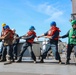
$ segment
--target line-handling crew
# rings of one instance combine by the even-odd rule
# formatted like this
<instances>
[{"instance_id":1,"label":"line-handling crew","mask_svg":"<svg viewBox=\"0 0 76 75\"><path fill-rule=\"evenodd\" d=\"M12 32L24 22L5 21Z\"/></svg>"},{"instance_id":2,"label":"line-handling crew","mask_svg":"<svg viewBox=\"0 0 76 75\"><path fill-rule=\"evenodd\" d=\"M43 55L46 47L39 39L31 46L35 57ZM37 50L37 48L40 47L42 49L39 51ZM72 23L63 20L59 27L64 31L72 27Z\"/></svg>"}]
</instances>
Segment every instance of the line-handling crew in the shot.
<instances>
[{"instance_id":1,"label":"line-handling crew","mask_svg":"<svg viewBox=\"0 0 76 75\"><path fill-rule=\"evenodd\" d=\"M60 31L58 27L56 27L56 22L54 21L52 22L51 22L49 31L48 31L40 36L38 36L38 38L43 37L44 35L44 37L49 39L49 40L46 46L46 49L41 56L41 61L39 61L43 63L44 62L43 59L45 59L49 50L52 50L53 54L54 55L56 60L59 60L60 65L61 64L61 60L58 50L58 41L59 33Z\"/></svg>"},{"instance_id":2,"label":"line-handling crew","mask_svg":"<svg viewBox=\"0 0 76 75\"><path fill-rule=\"evenodd\" d=\"M68 41L67 52L67 57L66 64L70 64L70 57L72 50L76 45L76 20L72 20L71 22L72 28L67 32L68 33L62 36L59 36L60 31L61 32L59 28L58 29L57 25L55 21L52 21L50 24L50 29L45 33L39 36L36 35L35 28L34 26L30 26L29 31L28 30L27 34L24 35L19 37L19 36L14 37L15 34L16 36L16 34L13 29L12 31L9 26L4 23L3 25L2 23L2 30L0 38L0 40L2 43L2 45L0 55L1 60L0 60L1 62L6 61L4 64L8 64L12 63L13 60L14 62L14 56L15 58L16 59L18 60L15 62L21 62L22 60L23 55L25 51L26 51L29 46L30 49L31 57L34 61L35 64L36 62L36 57L34 52L33 51L32 44L33 46L34 40L36 37L39 38L41 37L48 38L48 44L47 42L46 47L44 51L41 55L40 62L43 63L45 58L46 58L48 51L52 50L52 52L56 60L58 60L59 64L60 64L62 63L60 55L58 51L58 42L59 38L63 38L68 37ZM18 57L17 55L17 48L19 41L19 39L24 39L25 41L22 46L21 50L20 52ZM75 54L75 58L76 56L76 50L74 50ZM15 46L16 46L15 49L12 49L15 47L13 46ZM13 50L16 52L14 53L13 54Z\"/></svg>"},{"instance_id":3,"label":"line-handling crew","mask_svg":"<svg viewBox=\"0 0 76 75\"><path fill-rule=\"evenodd\" d=\"M34 53L32 49L32 45L36 36L36 32L35 31L34 32L35 28L36 27L32 26L28 29L30 30L26 33L28 34L26 34L22 37L21 38L26 40L23 45L19 55L19 57L17 61L17 62L21 62L22 61L22 57L24 53L27 49L29 47L31 51L31 56L34 61L35 64L36 62L36 58Z\"/></svg>"},{"instance_id":4,"label":"line-handling crew","mask_svg":"<svg viewBox=\"0 0 76 75\"><path fill-rule=\"evenodd\" d=\"M0 37L0 39L4 40L3 47L3 51L6 51L7 53L6 58L7 62L3 64L5 64L11 63L11 60L13 60L12 55L13 57L12 53L12 49L13 37L14 39L13 34L14 36L13 32L7 24L5 27L4 25L4 35Z\"/></svg>"}]
</instances>

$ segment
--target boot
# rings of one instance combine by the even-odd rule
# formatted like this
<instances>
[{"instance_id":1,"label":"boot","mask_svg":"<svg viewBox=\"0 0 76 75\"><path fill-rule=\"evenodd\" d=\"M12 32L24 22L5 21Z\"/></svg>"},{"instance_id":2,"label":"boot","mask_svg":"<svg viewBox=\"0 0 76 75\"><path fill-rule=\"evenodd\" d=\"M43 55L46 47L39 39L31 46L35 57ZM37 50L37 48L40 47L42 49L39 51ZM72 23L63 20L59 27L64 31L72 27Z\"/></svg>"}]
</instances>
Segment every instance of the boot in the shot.
<instances>
[{"instance_id":1,"label":"boot","mask_svg":"<svg viewBox=\"0 0 76 75\"><path fill-rule=\"evenodd\" d=\"M59 64L62 64L62 62L63 61L59 60Z\"/></svg>"},{"instance_id":2,"label":"boot","mask_svg":"<svg viewBox=\"0 0 76 75\"><path fill-rule=\"evenodd\" d=\"M7 60L5 59L1 59L0 62L5 62Z\"/></svg>"},{"instance_id":3,"label":"boot","mask_svg":"<svg viewBox=\"0 0 76 75\"><path fill-rule=\"evenodd\" d=\"M17 57L15 55L14 60L17 60Z\"/></svg>"},{"instance_id":4,"label":"boot","mask_svg":"<svg viewBox=\"0 0 76 75\"><path fill-rule=\"evenodd\" d=\"M34 64L37 63L35 58L34 60Z\"/></svg>"},{"instance_id":5,"label":"boot","mask_svg":"<svg viewBox=\"0 0 76 75\"><path fill-rule=\"evenodd\" d=\"M6 55L6 60L8 61L4 63L4 65L11 64L12 63L9 55Z\"/></svg>"},{"instance_id":6,"label":"boot","mask_svg":"<svg viewBox=\"0 0 76 75\"><path fill-rule=\"evenodd\" d=\"M1 56L0 54L0 58L1 60Z\"/></svg>"},{"instance_id":7,"label":"boot","mask_svg":"<svg viewBox=\"0 0 76 75\"><path fill-rule=\"evenodd\" d=\"M14 60L17 60L17 55L14 54Z\"/></svg>"},{"instance_id":8,"label":"boot","mask_svg":"<svg viewBox=\"0 0 76 75\"><path fill-rule=\"evenodd\" d=\"M76 52L74 54L76 59Z\"/></svg>"},{"instance_id":9,"label":"boot","mask_svg":"<svg viewBox=\"0 0 76 75\"><path fill-rule=\"evenodd\" d=\"M3 62L7 60L3 58L2 58L1 57L0 62Z\"/></svg>"},{"instance_id":10,"label":"boot","mask_svg":"<svg viewBox=\"0 0 76 75\"><path fill-rule=\"evenodd\" d=\"M5 62L4 65L11 64L12 63L10 59L9 61Z\"/></svg>"},{"instance_id":11,"label":"boot","mask_svg":"<svg viewBox=\"0 0 76 75\"><path fill-rule=\"evenodd\" d=\"M23 57L19 57L17 61L16 60L16 64L17 62L21 62L22 58Z\"/></svg>"},{"instance_id":12,"label":"boot","mask_svg":"<svg viewBox=\"0 0 76 75\"><path fill-rule=\"evenodd\" d=\"M65 64L68 65L66 64L70 64L69 60L67 60Z\"/></svg>"},{"instance_id":13,"label":"boot","mask_svg":"<svg viewBox=\"0 0 76 75\"><path fill-rule=\"evenodd\" d=\"M41 58L40 63L44 63L42 56Z\"/></svg>"}]
</instances>

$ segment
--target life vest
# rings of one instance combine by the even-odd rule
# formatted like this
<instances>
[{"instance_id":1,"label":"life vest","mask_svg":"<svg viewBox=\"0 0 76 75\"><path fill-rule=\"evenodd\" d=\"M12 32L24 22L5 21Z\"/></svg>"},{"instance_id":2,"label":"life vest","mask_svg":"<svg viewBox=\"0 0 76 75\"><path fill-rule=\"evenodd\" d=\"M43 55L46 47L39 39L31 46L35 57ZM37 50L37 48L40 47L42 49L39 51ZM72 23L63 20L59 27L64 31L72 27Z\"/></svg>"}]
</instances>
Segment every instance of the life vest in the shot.
<instances>
[{"instance_id":1,"label":"life vest","mask_svg":"<svg viewBox=\"0 0 76 75\"><path fill-rule=\"evenodd\" d=\"M13 41L14 37L14 34L12 30L10 29L6 29L4 32L4 36L8 34L9 31L10 33L10 37L9 35L8 39L12 39Z\"/></svg>"},{"instance_id":2,"label":"life vest","mask_svg":"<svg viewBox=\"0 0 76 75\"><path fill-rule=\"evenodd\" d=\"M68 41L69 44L76 44L76 38L72 38L72 36L76 36L76 29L71 28L69 32Z\"/></svg>"},{"instance_id":3,"label":"life vest","mask_svg":"<svg viewBox=\"0 0 76 75\"><path fill-rule=\"evenodd\" d=\"M33 31L29 31L28 33L27 31L27 36L29 36L34 35L36 38L36 33ZM34 39L35 38L30 38L32 39L27 40L27 42L32 43L33 43Z\"/></svg>"},{"instance_id":4,"label":"life vest","mask_svg":"<svg viewBox=\"0 0 76 75\"><path fill-rule=\"evenodd\" d=\"M59 28L55 27L57 26L52 26L50 30L48 32L48 36L53 36L56 31L60 32ZM58 40L58 37L55 37L57 38L53 38L56 40Z\"/></svg>"}]
</instances>

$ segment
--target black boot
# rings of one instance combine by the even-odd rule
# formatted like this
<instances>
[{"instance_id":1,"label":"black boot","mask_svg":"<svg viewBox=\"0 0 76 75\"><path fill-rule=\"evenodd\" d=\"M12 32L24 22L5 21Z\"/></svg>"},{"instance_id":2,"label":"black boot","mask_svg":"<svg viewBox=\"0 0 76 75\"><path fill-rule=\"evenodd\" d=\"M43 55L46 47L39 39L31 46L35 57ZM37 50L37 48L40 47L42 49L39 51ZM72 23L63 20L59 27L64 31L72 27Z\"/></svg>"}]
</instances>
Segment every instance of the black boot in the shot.
<instances>
[{"instance_id":1,"label":"black boot","mask_svg":"<svg viewBox=\"0 0 76 75\"><path fill-rule=\"evenodd\" d=\"M76 52L74 54L76 59Z\"/></svg>"},{"instance_id":2,"label":"black boot","mask_svg":"<svg viewBox=\"0 0 76 75\"><path fill-rule=\"evenodd\" d=\"M6 58L2 58L1 57L0 62L2 62L6 61Z\"/></svg>"},{"instance_id":3,"label":"black boot","mask_svg":"<svg viewBox=\"0 0 76 75\"><path fill-rule=\"evenodd\" d=\"M68 59L65 64L68 65L66 64L70 64Z\"/></svg>"},{"instance_id":4,"label":"black boot","mask_svg":"<svg viewBox=\"0 0 76 75\"><path fill-rule=\"evenodd\" d=\"M5 62L6 60L1 59L0 62Z\"/></svg>"},{"instance_id":5,"label":"black boot","mask_svg":"<svg viewBox=\"0 0 76 75\"><path fill-rule=\"evenodd\" d=\"M17 60L17 57L15 55L14 60Z\"/></svg>"},{"instance_id":6,"label":"black boot","mask_svg":"<svg viewBox=\"0 0 76 75\"><path fill-rule=\"evenodd\" d=\"M59 64L62 64L61 58L59 61Z\"/></svg>"},{"instance_id":7,"label":"black boot","mask_svg":"<svg viewBox=\"0 0 76 75\"><path fill-rule=\"evenodd\" d=\"M44 63L42 56L41 58L40 63Z\"/></svg>"},{"instance_id":8,"label":"black boot","mask_svg":"<svg viewBox=\"0 0 76 75\"><path fill-rule=\"evenodd\" d=\"M17 61L15 62L21 62L22 58L23 57L19 57Z\"/></svg>"}]
</instances>

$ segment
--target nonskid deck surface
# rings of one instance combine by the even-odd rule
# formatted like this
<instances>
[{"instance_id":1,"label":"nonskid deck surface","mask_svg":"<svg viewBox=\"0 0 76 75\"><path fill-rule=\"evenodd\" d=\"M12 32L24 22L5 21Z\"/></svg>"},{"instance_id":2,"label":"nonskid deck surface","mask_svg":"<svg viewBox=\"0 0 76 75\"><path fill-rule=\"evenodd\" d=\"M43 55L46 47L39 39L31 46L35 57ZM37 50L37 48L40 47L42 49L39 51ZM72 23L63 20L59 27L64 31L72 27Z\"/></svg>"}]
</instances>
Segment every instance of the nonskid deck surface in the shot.
<instances>
[{"instance_id":1,"label":"nonskid deck surface","mask_svg":"<svg viewBox=\"0 0 76 75\"><path fill-rule=\"evenodd\" d=\"M37 63L33 63L32 59L31 61L29 57L29 59L23 58L23 61L20 63L14 63L6 65L4 65L4 62L0 62L0 75L76 75L76 73L75 68L76 70L75 62L75 58L73 56L75 55L72 54L70 63L72 64L66 65L65 64L65 60L66 62L65 55L64 53L62 56L61 54L63 64L62 62L62 64L58 64L58 63L59 62L54 59L50 57L49 58L45 58L47 59L43 61L46 63L39 63L39 60L37 60Z\"/></svg>"}]
</instances>

